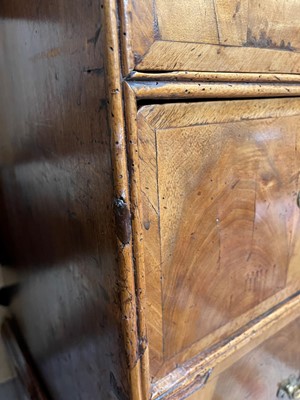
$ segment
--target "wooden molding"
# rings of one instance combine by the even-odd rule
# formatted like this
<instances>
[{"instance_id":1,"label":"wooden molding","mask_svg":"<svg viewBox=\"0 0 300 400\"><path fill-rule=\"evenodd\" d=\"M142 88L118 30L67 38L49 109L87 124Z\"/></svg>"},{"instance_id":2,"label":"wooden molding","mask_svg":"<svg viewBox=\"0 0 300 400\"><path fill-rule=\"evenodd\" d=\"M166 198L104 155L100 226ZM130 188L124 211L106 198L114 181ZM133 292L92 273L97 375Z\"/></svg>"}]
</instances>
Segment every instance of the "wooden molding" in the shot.
<instances>
[{"instance_id":1,"label":"wooden molding","mask_svg":"<svg viewBox=\"0 0 300 400\"><path fill-rule=\"evenodd\" d=\"M140 87L138 82L130 82L124 81L123 90L125 101L125 131L127 147L127 154L129 169L130 192L133 236L137 239L133 241L133 248L136 298L138 339L140 344L140 387L143 395L140 399L146 398L150 395L153 400L163 399L170 400L177 400L192 393L203 386L211 373L215 377L227 367L300 315L300 298L299 293L283 301L247 324L237 331L226 340L218 343L212 348L201 353L184 363L163 378L153 382L149 390L149 370L148 337L144 313L145 301L145 267L143 259L144 249L143 236L141 226L143 218L140 198L141 194L140 171L139 152L137 136L137 101L142 98L148 98L143 94L143 90L151 92L155 85L143 81ZM279 101L274 100L274 113L281 112ZM180 83L185 92L186 88L200 86L195 84ZM151 98L157 98L157 95L151 94ZM293 103L293 99L288 99L289 102ZM249 85L244 85L247 90Z\"/></svg>"},{"instance_id":2,"label":"wooden molding","mask_svg":"<svg viewBox=\"0 0 300 400\"><path fill-rule=\"evenodd\" d=\"M117 6L115 0L104 2L104 10L106 29L106 63L107 85L107 96L109 103L109 122L111 134L111 148L113 168L115 220L117 239L119 270L119 290L120 294L124 341L128 364L131 395L133 400L138 400L142 399L140 360L140 351L137 322L135 276L134 271L132 245L130 201L128 179L124 116L123 111L122 89L120 73L119 44L117 24Z\"/></svg>"},{"instance_id":3,"label":"wooden molding","mask_svg":"<svg viewBox=\"0 0 300 400\"><path fill-rule=\"evenodd\" d=\"M178 400L182 398L181 396L189 387L193 387L195 383L200 377L204 378L212 374L215 377L251 350L294 320L300 315L300 291L285 301L279 304L253 321L250 321L247 325L223 342L211 349L195 357L182 365L162 379L156 382L152 387L152 400L162 399L167 400Z\"/></svg>"},{"instance_id":4,"label":"wooden molding","mask_svg":"<svg viewBox=\"0 0 300 400\"><path fill-rule=\"evenodd\" d=\"M148 341L146 325L146 321L144 313L145 305L145 269L144 260L143 231L142 226L143 220L140 197L140 175L137 126L136 120L137 116L137 103L135 94L127 83L124 83L125 110L126 120L126 135L128 150L130 185L131 207L133 238L133 252L135 263L134 267L135 273L135 281L137 297L137 320L139 336L139 348L142 373L141 378L144 398L147 398L149 391L150 376L149 369L149 356Z\"/></svg>"},{"instance_id":5,"label":"wooden molding","mask_svg":"<svg viewBox=\"0 0 300 400\"><path fill-rule=\"evenodd\" d=\"M148 72L132 71L126 79L129 81L156 81L201 82L224 82L265 83L300 83L300 75L294 74L279 74L265 73L261 74L255 73L232 73L204 72L184 71L162 72Z\"/></svg>"},{"instance_id":6,"label":"wooden molding","mask_svg":"<svg viewBox=\"0 0 300 400\"><path fill-rule=\"evenodd\" d=\"M106 27L106 40L107 52L106 57L107 91L110 112L111 146L114 175L117 241L120 273L120 289L123 323L123 332L129 368L131 394L132 400L159 399L175 400L190 394L204 385L212 370L214 375L220 373L223 369L294 319L300 314L300 296L292 297L246 325L227 340L218 344L204 354L199 354L180 366L163 378L150 384L148 337L144 312L145 304L145 274L142 220L139 154L137 135L137 106L139 100L207 99L226 98L287 97L300 95L300 75L284 74L227 73L185 72L172 72L160 73L138 72L133 70L135 62L131 49L132 34L127 19L130 2L118 2L118 9L116 0L110 0L104 3ZM120 45L129 49L120 56ZM121 71L121 63L125 78L122 84ZM118 12L121 17L120 29L118 29ZM150 44L145 42L145 46L156 44L154 39Z\"/></svg>"},{"instance_id":7,"label":"wooden molding","mask_svg":"<svg viewBox=\"0 0 300 400\"><path fill-rule=\"evenodd\" d=\"M151 99L163 99L167 100L178 99L205 99L228 98L244 98L285 97L300 96L300 84L287 84L253 83L238 83L232 84L228 82L201 82L201 83L157 81L135 81L130 84L138 100Z\"/></svg>"}]
</instances>

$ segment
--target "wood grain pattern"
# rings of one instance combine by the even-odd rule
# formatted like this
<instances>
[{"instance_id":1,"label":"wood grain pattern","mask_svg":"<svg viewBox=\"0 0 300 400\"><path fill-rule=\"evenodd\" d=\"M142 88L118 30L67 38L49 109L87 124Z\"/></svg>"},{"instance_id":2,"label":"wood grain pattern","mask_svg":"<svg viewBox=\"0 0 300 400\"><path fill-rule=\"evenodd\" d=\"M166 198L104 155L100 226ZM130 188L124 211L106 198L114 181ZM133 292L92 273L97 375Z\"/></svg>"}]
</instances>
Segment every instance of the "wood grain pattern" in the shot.
<instances>
[{"instance_id":1,"label":"wood grain pattern","mask_svg":"<svg viewBox=\"0 0 300 400\"><path fill-rule=\"evenodd\" d=\"M106 26L106 61L108 109L110 113L109 119L110 123L114 189L114 201L116 230L118 251L119 271L119 292L121 300L121 305L124 341L128 364L128 372L130 384L130 392L133 400L142 398L140 359L140 351L137 321L137 310L135 277L133 264L131 210L128 184L127 161L125 134L125 125L122 98L122 90L119 73L120 69L118 34L116 29L117 25L117 10L115 1L111 1L106 3L104 10Z\"/></svg>"},{"instance_id":2,"label":"wood grain pattern","mask_svg":"<svg viewBox=\"0 0 300 400\"><path fill-rule=\"evenodd\" d=\"M137 99L163 99L167 100L178 99L207 99L226 98L279 97L286 97L299 96L300 92L300 84L280 84L258 83L253 82L249 83L239 82L235 83L225 82L172 82L155 80L150 82L144 81L130 82L131 87L135 92Z\"/></svg>"},{"instance_id":3,"label":"wood grain pattern","mask_svg":"<svg viewBox=\"0 0 300 400\"><path fill-rule=\"evenodd\" d=\"M147 308L146 319L147 317L147 335L152 354L151 364L156 363L155 369L159 368L163 360L163 319L161 311L161 291L162 279L161 268L160 245L159 210L159 201L157 193L157 173L156 154L151 149L156 146L155 132L151 128L144 119L140 118L138 120L139 131L138 142L138 152L140 160L141 194L141 201L140 208L142 209L143 221L143 234L144 262L146 269L146 298L145 300ZM148 295L149 292L153 294L150 301ZM151 242L151 247L146 244ZM155 348L152 343L156 344Z\"/></svg>"},{"instance_id":4,"label":"wood grain pattern","mask_svg":"<svg viewBox=\"0 0 300 400\"><path fill-rule=\"evenodd\" d=\"M289 50L298 51L300 47L300 42L299 37L300 29L295 23L300 12L300 4L296 1L291 1L287 2L282 0L274 2L270 0L265 1L261 4L254 0L250 0L248 7L248 20L246 45L248 46L276 48L280 48L284 50Z\"/></svg>"},{"instance_id":5,"label":"wood grain pattern","mask_svg":"<svg viewBox=\"0 0 300 400\"><path fill-rule=\"evenodd\" d=\"M150 392L149 383L149 353L147 331L147 323L144 310L145 302L145 281L144 258L144 248L142 244L143 240L143 219L142 210L140 206L141 201L140 184L140 172L138 142L138 133L136 121L137 109L137 104L135 94L128 84L124 84L124 91L126 118L126 134L128 150L129 168L130 181L131 211L133 238L133 249L136 296L136 306L138 337L138 348L141 373L140 379L142 388L142 397L147 398Z\"/></svg>"},{"instance_id":6,"label":"wood grain pattern","mask_svg":"<svg viewBox=\"0 0 300 400\"><path fill-rule=\"evenodd\" d=\"M1 86L0 109L0 159L1 237L6 239L1 245L10 254L10 269L15 271L19 290L13 300L11 307L31 354L51 397L56 400L103 399L126 398L130 396L128 370L122 335L122 316L119 299L120 285L113 211L113 178L111 154L111 137L108 122L104 67L105 43L102 4L97 1L79 2L55 0L50 2L3 0L0 7L0 68Z\"/></svg>"},{"instance_id":7,"label":"wood grain pattern","mask_svg":"<svg viewBox=\"0 0 300 400\"><path fill-rule=\"evenodd\" d=\"M203 0L199 1L125 0L90 1L79 4L70 1L54 0L49 4L34 0L18 2L3 0L0 13L0 74L2 82L0 104L0 246L16 284L11 308L51 398L69 400L102 398L112 400L181 399L203 386L208 376L217 377L250 351L299 315L299 287L300 221L298 204L300 103L300 62L297 14L300 10L296 1L268 0L260 7L256 1ZM186 103L171 102L172 98L194 100ZM206 101L236 97L239 101ZM258 97L262 99L242 101L244 97ZM210 386L213 394L218 384Z\"/></svg>"},{"instance_id":8,"label":"wood grain pattern","mask_svg":"<svg viewBox=\"0 0 300 400\"><path fill-rule=\"evenodd\" d=\"M285 301L277 305L259 317L247 323L244 327L225 339L218 345L190 359L186 362L177 366L173 371L152 384L152 399L178 400L182 398L187 391L190 395L193 390L197 390L197 386L199 383L199 388L203 387L203 378L208 377L208 382L213 381L224 371L225 371L250 351L256 348L281 329L299 317L300 313L300 298L298 293Z\"/></svg>"},{"instance_id":9,"label":"wood grain pattern","mask_svg":"<svg viewBox=\"0 0 300 400\"><path fill-rule=\"evenodd\" d=\"M153 72L155 73L148 72L132 71L127 78L127 81L159 81L202 82L250 82L259 83L263 82L276 83L299 83L300 79L300 75L294 74L270 74L262 73L264 74L252 73L231 73L229 72L225 73L219 72L215 73L211 72L178 71L162 72Z\"/></svg>"},{"instance_id":10,"label":"wood grain pattern","mask_svg":"<svg viewBox=\"0 0 300 400\"><path fill-rule=\"evenodd\" d=\"M142 1L134 2L122 0L118 2L119 6L120 24L120 35L123 52L122 53L122 57L123 71L124 75L128 75L131 70L133 69L135 64L141 60L141 56L136 52L135 45L139 48L143 55L153 43L158 32L156 31L157 25L155 15L154 3L150 1ZM140 14L141 18L133 18L136 13L137 7Z\"/></svg>"},{"instance_id":11,"label":"wood grain pattern","mask_svg":"<svg viewBox=\"0 0 300 400\"><path fill-rule=\"evenodd\" d=\"M225 400L230 399L235 400L256 399L258 400L275 399L279 383L286 379L292 374L298 375L300 366L300 354L297 350L299 343L300 318L288 325L244 357L234 364L219 376L209 382L206 387L189 397L188 400Z\"/></svg>"},{"instance_id":12,"label":"wood grain pattern","mask_svg":"<svg viewBox=\"0 0 300 400\"><path fill-rule=\"evenodd\" d=\"M172 1L154 0L148 0L142 1L130 0L122 3L122 32L131 32L124 40L124 45L123 49L126 54L126 67L123 74L127 75L133 69L140 71L168 71L185 70L192 71L282 73L299 73L299 29L297 19L300 9L297 0L287 2L283 0L271 0L265 1L263 6L255 1L241 0L192 0L188 2L181 0ZM143 21L142 27L139 21Z\"/></svg>"},{"instance_id":13,"label":"wood grain pattern","mask_svg":"<svg viewBox=\"0 0 300 400\"><path fill-rule=\"evenodd\" d=\"M145 255L146 274L150 355L152 376L161 377L178 363L194 355L188 348L192 345L195 354L231 332L266 310L299 288L299 236L300 218L295 196L298 192L299 158L297 151L300 104L298 99L273 100L158 105L142 107L138 115L142 182L143 202Z\"/></svg>"},{"instance_id":14,"label":"wood grain pattern","mask_svg":"<svg viewBox=\"0 0 300 400\"><path fill-rule=\"evenodd\" d=\"M181 1L175 1L172 6L168 1L160 0L155 0L157 18L159 29L159 40L170 41L190 42L189 41L204 43L217 44L219 43L218 22L216 19L215 2L210 0L208 1L205 0L200 2L192 1L187 2ZM184 29L178 28L183 25Z\"/></svg>"}]
</instances>

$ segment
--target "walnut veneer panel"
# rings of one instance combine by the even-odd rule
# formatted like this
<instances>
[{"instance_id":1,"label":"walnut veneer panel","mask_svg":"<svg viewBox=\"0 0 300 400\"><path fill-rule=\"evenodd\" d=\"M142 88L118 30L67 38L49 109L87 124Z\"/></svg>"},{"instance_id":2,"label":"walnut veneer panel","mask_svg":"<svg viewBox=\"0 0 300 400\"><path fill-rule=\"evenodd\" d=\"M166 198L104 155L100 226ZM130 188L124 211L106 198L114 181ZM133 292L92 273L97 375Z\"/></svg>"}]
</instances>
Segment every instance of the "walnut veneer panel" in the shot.
<instances>
[{"instance_id":1,"label":"walnut veneer panel","mask_svg":"<svg viewBox=\"0 0 300 400\"><path fill-rule=\"evenodd\" d=\"M300 325L300 319L298 318L276 334L234 364L219 376L212 380L201 390L188 397L189 400L275 400L278 387L279 384L285 380L291 375L298 375L300 368L299 335Z\"/></svg>"},{"instance_id":2,"label":"walnut veneer panel","mask_svg":"<svg viewBox=\"0 0 300 400\"><path fill-rule=\"evenodd\" d=\"M297 195L299 188L299 158L300 100L296 99L228 101L185 104L173 104L146 106L139 111L138 116L145 254L147 309L147 316L152 377L158 378L176 366L234 331L253 318L258 316L299 288L300 232L300 211L297 205Z\"/></svg>"},{"instance_id":3,"label":"walnut veneer panel","mask_svg":"<svg viewBox=\"0 0 300 400\"><path fill-rule=\"evenodd\" d=\"M124 49L127 53L125 65L128 70L133 69L144 71L163 71L182 70L199 71L240 72L299 73L300 50L299 27L300 3L296 0L289 1L283 0L268 0L261 2L254 0L167 0L131 0L122 4Z\"/></svg>"}]
</instances>

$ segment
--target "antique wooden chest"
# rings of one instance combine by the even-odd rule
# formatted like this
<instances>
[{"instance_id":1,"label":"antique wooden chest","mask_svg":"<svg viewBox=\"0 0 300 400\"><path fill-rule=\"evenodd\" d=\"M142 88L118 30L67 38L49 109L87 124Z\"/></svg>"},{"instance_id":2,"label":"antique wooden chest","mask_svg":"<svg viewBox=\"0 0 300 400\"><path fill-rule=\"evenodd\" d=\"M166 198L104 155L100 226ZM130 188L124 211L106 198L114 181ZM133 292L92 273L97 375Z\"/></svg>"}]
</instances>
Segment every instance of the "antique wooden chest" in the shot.
<instances>
[{"instance_id":1,"label":"antique wooden chest","mask_svg":"<svg viewBox=\"0 0 300 400\"><path fill-rule=\"evenodd\" d=\"M134 0L74 1L2 0L0 7L0 75L1 79L0 122L1 137L0 156L1 246L5 249L4 274L14 272L16 291L11 302L11 311L29 351L46 396L55 400L183 400L300 399L300 155L300 0Z\"/></svg>"}]
</instances>

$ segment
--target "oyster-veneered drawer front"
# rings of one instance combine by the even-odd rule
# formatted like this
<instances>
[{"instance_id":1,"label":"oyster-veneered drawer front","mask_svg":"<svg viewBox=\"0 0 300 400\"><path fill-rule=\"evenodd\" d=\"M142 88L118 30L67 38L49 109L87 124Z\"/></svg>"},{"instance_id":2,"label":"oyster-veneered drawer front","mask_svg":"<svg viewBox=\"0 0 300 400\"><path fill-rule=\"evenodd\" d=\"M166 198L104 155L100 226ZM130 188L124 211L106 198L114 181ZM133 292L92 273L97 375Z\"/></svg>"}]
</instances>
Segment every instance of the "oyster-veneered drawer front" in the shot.
<instances>
[{"instance_id":1,"label":"oyster-veneered drawer front","mask_svg":"<svg viewBox=\"0 0 300 400\"><path fill-rule=\"evenodd\" d=\"M300 39L299 30L300 2L296 0L268 0L262 1L250 0L130 0L123 2L122 10L123 14L123 26L124 50L127 54L128 68L140 71L177 71L181 70L194 71L237 72L278 73L300 73Z\"/></svg>"},{"instance_id":2,"label":"oyster-veneered drawer front","mask_svg":"<svg viewBox=\"0 0 300 400\"><path fill-rule=\"evenodd\" d=\"M191 357L231 334L248 322L270 309L300 288L300 234L299 183L300 164L299 149L300 141L300 98L287 99L270 99L168 104L145 106L138 111L138 145L140 160L141 192L144 236L147 318L149 338L151 373L153 377L160 377Z\"/></svg>"}]
</instances>

